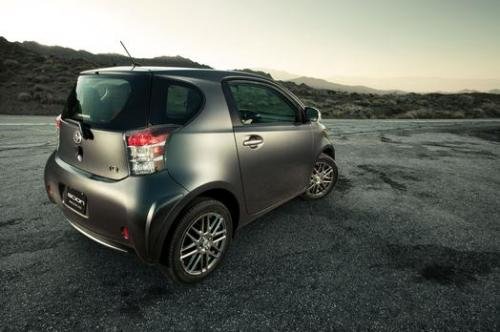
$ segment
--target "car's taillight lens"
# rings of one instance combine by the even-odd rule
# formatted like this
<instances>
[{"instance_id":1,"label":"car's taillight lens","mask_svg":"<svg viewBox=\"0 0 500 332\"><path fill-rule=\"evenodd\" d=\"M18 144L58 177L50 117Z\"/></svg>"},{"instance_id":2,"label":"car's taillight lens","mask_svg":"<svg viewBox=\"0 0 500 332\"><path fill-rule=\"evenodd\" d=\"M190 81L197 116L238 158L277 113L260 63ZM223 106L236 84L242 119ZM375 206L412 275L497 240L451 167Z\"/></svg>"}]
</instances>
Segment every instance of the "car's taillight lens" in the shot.
<instances>
[{"instance_id":1,"label":"car's taillight lens","mask_svg":"<svg viewBox=\"0 0 500 332\"><path fill-rule=\"evenodd\" d=\"M171 128L149 128L144 130L132 132L126 135L126 141L128 149L130 166L130 171L132 175L137 175L152 174L165 168L165 145L169 137L169 132Z\"/></svg>"},{"instance_id":2,"label":"car's taillight lens","mask_svg":"<svg viewBox=\"0 0 500 332\"><path fill-rule=\"evenodd\" d=\"M60 129L62 120L61 115L59 115L55 118L56 136L56 148L57 150L59 146L60 134Z\"/></svg>"},{"instance_id":3,"label":"car's taillight lens","mask_svg":"<svg viewBox=\"0 0 500 332\"><path fill-rule=\"evenodd\" d=\"M55 125L57 129L60 129L61 125L61 120L62 122L61 115L58 115L55 119Z\"/></svg>"}]
</instances>

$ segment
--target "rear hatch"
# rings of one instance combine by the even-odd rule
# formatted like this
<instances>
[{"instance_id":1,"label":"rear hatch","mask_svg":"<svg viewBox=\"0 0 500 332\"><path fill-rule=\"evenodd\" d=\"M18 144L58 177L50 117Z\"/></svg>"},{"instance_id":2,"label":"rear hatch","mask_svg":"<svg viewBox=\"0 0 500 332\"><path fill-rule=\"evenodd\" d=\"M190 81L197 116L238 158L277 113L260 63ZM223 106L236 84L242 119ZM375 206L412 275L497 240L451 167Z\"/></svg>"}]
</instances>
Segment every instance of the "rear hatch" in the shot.
<instances>
[{"instance_id":1,"label":"rear hatch","mask_svg":"<svg viewBox=\"0 0 500 332\"><path fill-rule=\"evenodd\" d=\"M125 140L125 132L147 126L151 77L149 73L115 73L111 72L97 73L79 75L77 83L71 92L61 117L59 136L58 156L67 163L75 167L98 176L116 180L122 179L129 175L129 164L127 148Z\"/></svg>"}]
</instances>

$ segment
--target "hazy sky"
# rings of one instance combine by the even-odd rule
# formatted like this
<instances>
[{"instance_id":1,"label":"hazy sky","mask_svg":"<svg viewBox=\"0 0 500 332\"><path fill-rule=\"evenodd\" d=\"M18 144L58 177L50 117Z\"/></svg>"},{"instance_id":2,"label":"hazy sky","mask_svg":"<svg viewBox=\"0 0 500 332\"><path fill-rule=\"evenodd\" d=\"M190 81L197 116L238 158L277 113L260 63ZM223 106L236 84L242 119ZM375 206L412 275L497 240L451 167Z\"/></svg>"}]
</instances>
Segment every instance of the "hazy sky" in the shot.
<instances>
[{"instance_id":1,"label":"hazy sky","mask_svg":"<svg viewBox=\"0 0 500 332\"><path fill-rule=\"evenodd\" d=\"M66 0L58 1L10 1L0 0L0 34L11 41L34 40L44 44L59 45L96 52L122 52L118 40L124 40L132 54L138 57L150 57L162 55L181 55L217 68L264 67L278 69L298 74L333 79L337 77L367 79L383 81L414 77L426 78L467 79L471 82L487 79L491 82L500 81L500 0L423 0L309 1L295 0L239 1L235 0L203 1L182 0L178 1L97 1L93 0L77 1Z\"/></svg>"}]
</instances>

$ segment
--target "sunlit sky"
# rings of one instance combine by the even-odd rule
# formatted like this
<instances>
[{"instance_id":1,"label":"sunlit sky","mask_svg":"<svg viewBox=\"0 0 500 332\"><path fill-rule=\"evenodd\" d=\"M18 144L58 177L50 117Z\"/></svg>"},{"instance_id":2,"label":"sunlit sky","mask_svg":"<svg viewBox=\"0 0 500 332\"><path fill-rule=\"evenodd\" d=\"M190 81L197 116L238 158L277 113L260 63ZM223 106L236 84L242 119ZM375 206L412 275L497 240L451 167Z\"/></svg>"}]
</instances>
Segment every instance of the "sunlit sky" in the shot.
<instances>
[{"instance_id":1,"label":"sunlit sky","mask_svg":"<svg viewBox=\"0 0 500 332\"><path fill-rule=\"evenodd\" d=\"M200 1L187 0L85 1L58 0L30 1L19 0L11 1L0 0L0 34L12 41L33 40L43 44L58 45L95 52L123 52L118 40L124 40L133 55L139 57L151 57L163 55L181 55L216 68L272 68L297 74L382 88L399 88L405 84L412 90L412 78L419 82L413 90L426 90L433 78L440 78L437 88L444 90L451 89L450 83L468 82L463 88L479 89L500 88L500 0L420 0L338 1L334 0L314 1L291 0L243 1L232 0Z\"/></svg>"}]
</instances>

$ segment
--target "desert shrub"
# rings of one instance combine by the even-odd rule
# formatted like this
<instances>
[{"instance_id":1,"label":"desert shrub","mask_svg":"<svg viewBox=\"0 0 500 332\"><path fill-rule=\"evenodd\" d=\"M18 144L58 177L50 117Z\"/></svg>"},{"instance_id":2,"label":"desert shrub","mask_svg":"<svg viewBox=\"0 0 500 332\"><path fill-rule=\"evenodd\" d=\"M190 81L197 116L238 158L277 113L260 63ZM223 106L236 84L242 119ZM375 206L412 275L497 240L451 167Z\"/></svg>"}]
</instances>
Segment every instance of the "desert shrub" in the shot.
<instances>
[{"instance_id":1,"label":"desert shrub","mask_svg":"<svg viewBox=\"0 0 500 332\"><path fill-rule=\"evenodd\" d=\"M476 107L474 108L466 109L465 112L468 118L480 118L485 117L485 112L482 108Z\"/></svg>"},{"instance_id":2,"label":"desert shrub","mask_svg":"<svg viewBox=\"0 0 500 332\"><path fill-rule=\"evenodd\" d=\"M17 96L17 100L25 102L28 101L30 101L32 98L31 94L27 92L20 92Z\"/></svg>"},{"instance_id":3,"label":"desert shrub","mask_svg":"<svg viewBox=\"0 0 500 332\"><path fill-rule=\"evenodd\" d=\"M52 94L50 93L44 93L46 94L42 94L40 98L40 103L43 104L50 104L54 103L54 98Z\"/></svg>"},{"instance_id":4,"label":"desert shrub","mask_svg":"<svg viewBox=\"0 0 500 332\"><path fill-rule=\"evenodd\" d=\"M500 114L500 105L495 103L496 102L488 101L490 102L485 102L481 104L481 109L483 109L486 116L489 117L498 117Z\"/></svg>"},{"instance_id":5,"label":"desert shrub","mask_svg":"<svg viewBox=\"0 0 500 332\"><path fill-rule=\"evenodd\" d=\"M65 98L61 96L58 96L54 98L53 102L54 104L63 105L66 103L66 98Z\"/></svg>"},{"instance_id":6,"label":"desert shrub","mask_svg":"<svg viewBox=\"0 0 500 332\"><path fill-rule=\"evenodd\" d=\"M465 94L457 96L456 100L459 105L471 107L474 103L474 97L471 95L466 95Z\"/></svg>"},{"instance_id":7,"label":"desert shrub","mask_svg":"<svg viewBox=\"0 0 500 332\"><path fill-rule=\"evenodd\" d=\"M46 90L46 86L40 84L36 84L33 86L33 90L36 91L44 91Z\"/></svg>"},{"instance_id":8,"label":"desert shrub","mask_svg":"<svg viewBox=\"0 0 500 332\"><path fill-rule=\"evenodd\" d=\"M46 83L50 81L50 78L48 76L44 75L38 75L36 76L35 76L33 80L38 83Z\"/></svg>"},{"instance_id":9,"label":"desert shrub","mask_svg":"<svg viewBox=\"0 0 500 332\"><path fill-rule=\"evenodd\" d=\"M58 75L57 77L57 81L60 82L64 83L69 81L69 80L66 76Z\"/></svg>"},{"instance_id":10,"label":"desert shrub","mask_svg":"<svg viewBox=\"0 0 500 332\"><path fill-rule=\"evenodd\" d=\"M20 63L16 60L12 59L6 59L3 61L3 65L8 67L11 66L18 66L19 64Z\"/></svg>"}]
</instances>

